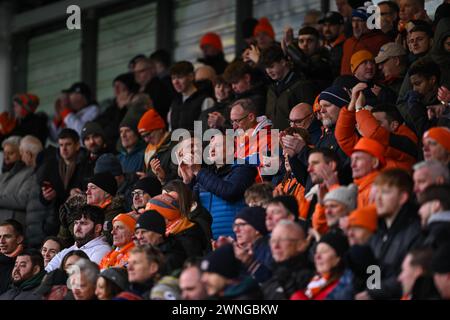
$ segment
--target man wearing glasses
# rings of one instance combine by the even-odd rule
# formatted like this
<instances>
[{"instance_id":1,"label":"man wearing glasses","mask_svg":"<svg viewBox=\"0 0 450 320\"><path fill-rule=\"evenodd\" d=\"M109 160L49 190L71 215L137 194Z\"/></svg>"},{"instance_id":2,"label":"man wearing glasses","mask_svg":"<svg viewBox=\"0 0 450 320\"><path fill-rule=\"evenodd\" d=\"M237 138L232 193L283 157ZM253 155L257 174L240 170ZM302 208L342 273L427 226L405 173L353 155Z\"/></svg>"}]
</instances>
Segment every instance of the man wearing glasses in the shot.
<instances>
[{"instance_id":1,"label":"man wearing glasses","mask_svg":"<svg viewBox=\"0 0 450 320\"><path fill-rule=\"evenodd\" d=\"M312 106L309 104L303 102L296 105L291 111L289 115L289 123L290 127L297 128L302 128L309 131L310 138L310 142L315 145L319 140L322 134L322 129L321 122L315 117Z\"/></svg>"}]
</instances>

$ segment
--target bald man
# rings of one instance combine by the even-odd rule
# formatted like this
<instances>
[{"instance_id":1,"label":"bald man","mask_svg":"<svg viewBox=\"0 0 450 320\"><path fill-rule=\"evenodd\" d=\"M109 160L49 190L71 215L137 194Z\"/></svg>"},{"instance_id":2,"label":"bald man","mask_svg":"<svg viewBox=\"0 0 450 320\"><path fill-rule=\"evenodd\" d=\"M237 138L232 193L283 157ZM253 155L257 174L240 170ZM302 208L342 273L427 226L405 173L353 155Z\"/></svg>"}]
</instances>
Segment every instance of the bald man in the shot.
<instances>
[{"instance_id":1,"label":"bald man","mask_svg":"<svg viewBox=\"0 0 450 320\"><path fill-rule=\"evenodd\" d=\"M321 129L321 121L317 120L314 114L312 106L306 103L300 103L293 107L289 115L289 123L291 127L296 127L306 129L310 135L311 143L316 144L320 138L322 132Z\"/></svg>"}]
</instances>

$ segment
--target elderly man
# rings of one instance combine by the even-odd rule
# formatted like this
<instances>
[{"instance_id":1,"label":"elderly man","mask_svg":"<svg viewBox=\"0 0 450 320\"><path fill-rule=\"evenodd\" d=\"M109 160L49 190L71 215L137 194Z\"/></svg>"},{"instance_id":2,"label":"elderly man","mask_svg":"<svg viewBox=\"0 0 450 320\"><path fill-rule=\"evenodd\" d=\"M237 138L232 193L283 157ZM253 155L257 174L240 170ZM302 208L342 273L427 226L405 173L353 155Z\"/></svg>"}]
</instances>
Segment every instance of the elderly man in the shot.
<instances>
[{"instance_id":1,"label":"elderly man","mask_svg":"<svg viewBox=\"0 0 450 320\"><path fill-rule=\"evenodd\" d=\"M98 265L86 259L80 258L74 265L70 266L68 272L70 276L69 278L71 289L73 295L75 300L96 300L95 292L97 279L100 273L99 270Z\"/></svg>"},{"instance_id":2,"label":"elderly man","mask_svg":"<svg viewBox=\"0 0 450 320\"><path fill-rule=\"evenodd\" d=\"M2 143L3 154L2 173L9 172L20 159L20 155L19 148L21 138L18 136L10 136L9 138L5 139Z\"/></svg>"},{"instance_id":3,"label":"elderly man","mask_svg":"<svg viewBox=\"0 0 450 320\"><path fill-rule=\"evenodd\" d=\"M104 212L99 207L87 205L80 207L74 214L73 221L73 234L75 242L72 246L61 251L53 257L46 267L46 271L50 272L60 267L62 261L66 254L75 250L82 250L87 254L90 260L98 264L106 254L111 251L111 248L102 235L104 220Z\"/></svg>"},{"instance_id":4,"label":"elderly man","mask_svg":"<svg viewBox=\"0 0 450 320\"><path fill-rule=\"evenodd\" d=\"M96 206L104 210L105 222L105 226L104 230L109 241L112 241L110 234L112 230L111 220L121 212L126 212L124 205L123 199L119 197L116 197L117 189L117 183L112 174L108 172L95 174L88 184L86 192L87 198L87 204L90 205Z\"/></svg>"},{"instance_id":5,"label":"elderly man","mask_svg":"<svg viewBox=\"0 0 450 320\"><path fill-rule=\"evenodd\" d=\"M170 274L175 270L180 269L187 257L186 251L180 241L176 240L173 236L166 236L166 222L164 217L154 210L148 210L141 214L137 220L135 228L134 237L137 246L147 245L151 245L159 249L163 253L165 257L164 270L166 274Z\"/></svg>"},{"instance_id":6,"label":"elderly man","mask_svg":"<svg viewBox=\"0 0 450 320\"><path fill-rule=\"evenodd\" d=\"M113 245L114 249L103 257L103 258L99 265L101 270L113 267L126 267L128 263L129 253L134 247L135 245L133 241L134 229L135 229L136 221L131 215L121 213L114 218L112 222L113 228L111 232L113 236Z\"/></svg>"},{"instance_id":7,"label":"elderly man","mask_svg":"<svg viewBox=\"0 0 450 320\"><path fill-rule=\"evenodd\" d=\"M42 298L33 291L40 285L45 274L44 265L44 259L38 250L33 249L29 249L24 251L17 256L14 268L12 271L12 284L11 288L0 296L0 300L39 300Z\"/></svg>"},{"instance_id":8,"label":"elderly man","mask_svg":"<svg viewBox=\"0 0 450 320\"><path fill-rule=\"evenodd\" d=\"M270 244L272 255L275 261L272 278L262 284L262 288L264 295L264 299L277 300L287 300L297 290L301 288L305 288L314 273L309 269L307 261L307 253L308 243L305 237L305 233L302 228L297 223L287 220L281 220L276 226L271 235Z\"/></svg>"},{"instance_id":9,"label":"elderly man","mask_svg":"<svg viewBox=\"0 0 450 320\"><path fill-rule=\"evenodd\" d=\"M450 129L446 127L434 127L425 132L422 139L423 143L423 154L425 160L436 160L447 166L450 164Z\"/></svg>"},{"instance_id":10,"label":"elderly man","mask_svg":"<svg viewBox=\"0 0 450 320\"><path fill-rule=\"evenodd\" d=\"M397 43L393 42L389 42L381 47L379 52L375 59L376 64L381 71L384 77L383 84L387 85L391 89L398 94L400 90L404 78L407 70L407 53L403 46Z\"/></svg>"},{"instance_id":11,"label":"elderly man","mask_svg":"<svg viewBox=\"0 0 450 320\"><path fill-rule=\"evenodd\" d=\"M448 168L440 162L436 160L427 160L418 163L414 165L413 169L414 169L413 177L414 181L414 193L418 196L425 191L425 189L431 185L440 185L450 183L450 173Z\"/></svg>"},{"instance_id":12,"label":"elderly man","mask_svg":"<svg viewBox=\"0 0 450 320\"><path fill-rule=\"evenodd\" d=\"M134 214L136 219L142 214L145 210L146 205L150 199L162 193L162 188L161 184L157 178L151 177L146 177L138 180L135 184L132 189L131 195L133 204L131 214Z\"/></svg>"}]
</instances>

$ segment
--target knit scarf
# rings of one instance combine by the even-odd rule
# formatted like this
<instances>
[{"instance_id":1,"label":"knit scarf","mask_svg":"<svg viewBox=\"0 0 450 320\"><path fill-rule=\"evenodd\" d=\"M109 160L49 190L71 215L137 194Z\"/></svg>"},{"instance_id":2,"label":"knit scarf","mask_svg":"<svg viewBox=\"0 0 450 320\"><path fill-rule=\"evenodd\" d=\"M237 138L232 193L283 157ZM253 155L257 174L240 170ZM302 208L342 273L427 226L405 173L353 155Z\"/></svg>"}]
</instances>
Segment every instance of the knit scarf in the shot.
<instances>
[{"instance_id":1,"label":"knit scarf","mask_svg":"<svg viewBox=\"0 0 450 320\"><path fill-rule=\"evenodd\" d=\"M59 173L60 176L64 186L64 189L68 189L67 188L76 168L76 163L75 161L71 162L67 165L62 158L60 158L58 163Z\"/></svg>"},{"instance_id":2,"label":"knit scarf","mask_svg":"<svg viewBox=\"0 0 450 320\"><path fill-rule=\"evenodd\" d=\"M166 237L170 235L171 234L175 235L194 226L194 223L192 222L187 218L183 216L178 219L173 221L169 221L167 224L166 229Z\"/></svg>"},{"instance_id":3,"label":"knit scarf","mask_svg":"<svg viewBox=\"0 0 450 320\"><path fill-rule=\"evenodd\" d=\"M12 258L16 257L18 255L22 252L24 248L23 244L19 244L17 248L11 253L7 254L5 253L4 255L9 257Z\"/></svg>"},{"instance_id":4,"label":"knit scarf","mask_svg":"<svg viewBox=\"0 0 450 320\"><path fill-rule=\"evenodd\" d=\"M103 209L104 209L109 205L111 204L112 200L113 199L109 198L105 200L100 204L97 206L99 207Z\"/></svg>"},{"instance_id":5,"label":"knit scarf","mask_svg":"<svg viewBox=\"0 0 450 320\"><path fill-rule=\"evenodd\" d=\"M315 275L308 285L305 291L305 295L310 299L312 299L316 296L334 280L336 279L330 275L332 274L326 273L322 275Z\"/></svg>"},{"instance_id":6,"label":"knit scarf","mask_svg":"<svg viewBox=\"0 0 450 320\"><path fill-rule=\"evenodd\" d=\"M123 263L128 261L123 261L125 257L128 260L127 256L130 249L131 250L135 245L133 241L120 248L116 248L109 254L110 255L105 257L105 261L102 261L101 266L102 270L103 269L111 267L123 267Z\"/></svg>"}]
</instances>

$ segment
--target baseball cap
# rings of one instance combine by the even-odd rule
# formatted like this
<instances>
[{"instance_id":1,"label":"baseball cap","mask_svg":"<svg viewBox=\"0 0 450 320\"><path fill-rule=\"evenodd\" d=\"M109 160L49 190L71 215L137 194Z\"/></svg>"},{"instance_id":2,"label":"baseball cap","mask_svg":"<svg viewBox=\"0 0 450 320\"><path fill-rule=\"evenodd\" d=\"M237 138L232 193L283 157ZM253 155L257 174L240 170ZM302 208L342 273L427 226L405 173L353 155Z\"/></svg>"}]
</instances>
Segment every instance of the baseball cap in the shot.
<instances>
[{"instance_id":1,"label":"baseball cap","mask_svg":"<svg viewBox=\"0 0 450 320\"><path fill-rule=\"evenodd\" d=\"M406 50L401 45L394 42L390 42L385 44L380 48L378 55L375 57L375 61L377 64L382 63L388 59L392 57L403 56L401 55L406 55Z\"/></svg>"}]
</instances>

